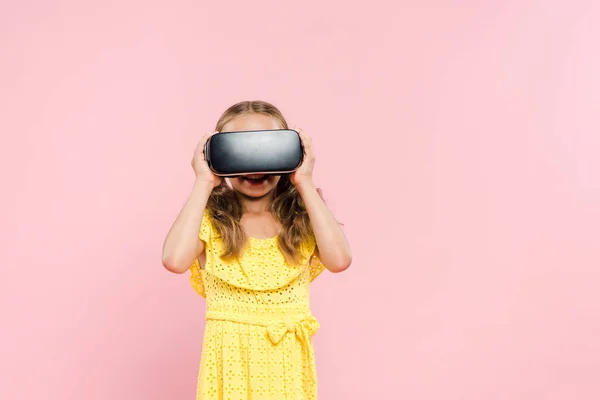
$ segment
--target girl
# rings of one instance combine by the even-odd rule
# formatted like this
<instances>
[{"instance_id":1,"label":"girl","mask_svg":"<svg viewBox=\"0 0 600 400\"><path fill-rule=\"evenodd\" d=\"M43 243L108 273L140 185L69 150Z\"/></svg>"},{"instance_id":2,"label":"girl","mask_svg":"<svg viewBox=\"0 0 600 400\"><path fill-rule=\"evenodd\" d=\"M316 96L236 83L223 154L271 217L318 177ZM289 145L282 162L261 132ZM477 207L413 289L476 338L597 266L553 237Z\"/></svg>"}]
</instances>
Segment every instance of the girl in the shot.
<instances>
[{"instance_id":1,"label":"girl","mask_svg":"<svg viewBox=\"0 0 600 400\"><path fill-rule=\"evenodd\" d=\"M191 285L206 301L206 323L198 381L197 399L317 399L317 385L312 338L320 326L311 314L309 302L309 283L325 269L338 273L347 269L352 261L348 243L340 227L324 203L311 177L315 160L310 137L299 130L305 153L304 161L298 170L288 175L276 176L252 175L224 180L212 174L205 160L203 150L210 134L203 137L196 148L192 162L196 177L192 192L165 239L163 251L163 264L167 270L180 274L191 270ZM216 131L238 131L289 128L279 109L268 103L255 101L238 103L225 111L217 123Z\"/></svg>"}]
</instances>

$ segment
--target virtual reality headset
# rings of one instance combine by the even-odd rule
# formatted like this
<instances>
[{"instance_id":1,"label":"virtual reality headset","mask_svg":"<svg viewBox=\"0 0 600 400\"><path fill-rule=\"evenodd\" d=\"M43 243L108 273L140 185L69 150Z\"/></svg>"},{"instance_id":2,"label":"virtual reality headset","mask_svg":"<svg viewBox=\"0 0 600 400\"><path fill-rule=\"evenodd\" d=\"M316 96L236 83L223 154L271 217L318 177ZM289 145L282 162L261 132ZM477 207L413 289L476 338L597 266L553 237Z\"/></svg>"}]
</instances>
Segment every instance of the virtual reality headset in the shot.
<instances>
[{"instance_id":1,"label":"virtual reality headset","mask_svg":"<svg viewBox=\"0 0 600 400\"><path fill-rule=\"evenodd\" d=\"M301 140L297 131L288 129L277 129L275 130L265 130L222 132L216 133L209 138L205 145L205 158L211 170L215 175L223 177L233 177L253 174L280 175L294 172L302 164L304 152Z\"/></svg>"}]
</instances>

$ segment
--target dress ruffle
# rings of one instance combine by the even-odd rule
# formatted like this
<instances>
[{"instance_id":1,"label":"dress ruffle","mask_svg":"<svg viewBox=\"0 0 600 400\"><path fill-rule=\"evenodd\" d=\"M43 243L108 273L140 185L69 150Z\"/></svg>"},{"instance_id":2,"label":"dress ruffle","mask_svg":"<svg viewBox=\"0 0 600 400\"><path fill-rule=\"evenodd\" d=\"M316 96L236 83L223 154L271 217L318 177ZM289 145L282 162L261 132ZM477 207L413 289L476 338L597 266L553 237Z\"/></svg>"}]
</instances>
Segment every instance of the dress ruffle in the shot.
<instances>
[{"instance_id":1,"label":"dress ruffle","mask_svg":"<svg viewBox=\"0 0 600 400\"><path fill-rule=\"evenodd\" d=\"M203 216L199 237L205 244L205 251L206 261L203 269L198 260L195 260L191 268L190 282L196 292L205 298L204 275L211 274L233 286L243 289L257 291L269 291L279 289L287 285L299 276L306 268L310 269L311 281L324 270L323 264L314 255L316 243L313 236L303 243L300 249L300 258L297 266L289 265L278 248L277 236L265 239L249 238L243 257L236 259L223 259L219 256L225 251L224 245L208 211Z\"/></svg>"}]
</instances>

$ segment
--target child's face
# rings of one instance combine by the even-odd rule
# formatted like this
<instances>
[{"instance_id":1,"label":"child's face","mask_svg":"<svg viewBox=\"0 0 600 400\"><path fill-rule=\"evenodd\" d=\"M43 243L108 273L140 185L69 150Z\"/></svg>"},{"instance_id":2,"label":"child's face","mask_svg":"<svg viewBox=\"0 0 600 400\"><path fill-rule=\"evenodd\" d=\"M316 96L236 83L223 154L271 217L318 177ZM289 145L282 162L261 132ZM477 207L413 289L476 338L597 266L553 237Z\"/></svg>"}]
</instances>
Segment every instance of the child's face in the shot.
<instances>
[{"instance_id":1,"label":"child's face","mask_svg":"<svg viewBox=\"0 0 600 400\"><path fill-rule=\"evenodd\" d=\"M242 177L228 179L233 189L246 196L252 198L261 198L267 195L273 191L279 181L280 177L272 175L268 176L264 175L250 175ZM244 114L236 117L230 121L223 127L222 131L244 131L259 130L282 129L282 127L272 118L266 115L260 114Z\"/></svg>"}]
</instances>

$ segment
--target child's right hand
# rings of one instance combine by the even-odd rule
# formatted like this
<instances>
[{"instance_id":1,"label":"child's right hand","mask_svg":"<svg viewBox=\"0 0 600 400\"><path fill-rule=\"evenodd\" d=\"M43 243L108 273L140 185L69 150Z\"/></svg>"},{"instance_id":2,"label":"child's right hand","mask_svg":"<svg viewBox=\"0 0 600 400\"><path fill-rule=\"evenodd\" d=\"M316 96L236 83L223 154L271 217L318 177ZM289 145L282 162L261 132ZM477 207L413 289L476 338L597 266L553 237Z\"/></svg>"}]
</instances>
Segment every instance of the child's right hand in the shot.
<instances>
[{"instance_id":1,"label":"child's right hand","mask_svg":"<svg viewBox=\"0 0 600 400\"><path fill-rule=\"evenodd\" d=\"M222 178L218 177L211 171L205 158L204 149L205 145L208 140L213 134L218 132L214 132L203 136L198 143L193 156L192 162L192 166L196 175L196 180L206 182L212 184L213 188L221 184Z\"/></svg>"}]
</instances>

